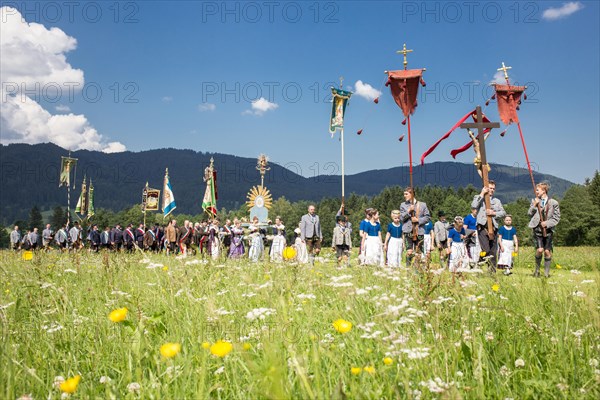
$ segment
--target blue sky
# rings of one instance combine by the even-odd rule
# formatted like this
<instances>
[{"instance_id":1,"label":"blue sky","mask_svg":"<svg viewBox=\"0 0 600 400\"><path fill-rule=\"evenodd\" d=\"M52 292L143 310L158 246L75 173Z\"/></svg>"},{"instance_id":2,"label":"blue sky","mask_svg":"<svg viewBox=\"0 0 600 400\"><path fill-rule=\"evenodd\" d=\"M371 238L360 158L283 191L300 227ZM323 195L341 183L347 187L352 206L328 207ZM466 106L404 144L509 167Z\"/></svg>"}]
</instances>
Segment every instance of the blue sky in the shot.
<instances>
[{"instance_id":1,"label":"blue sky","mask_svg":"<svg viewBox=\"0 0 600 400\"><path fill-rule=\"evenodd\" d=\"M83 73L83 80L71 100L64 90L58 99L43 91L36 96L37 103L51 115L84 116L77 128L89 137L77 146L104 150L109 142L118 142L131 151L168 147L255 157L264 152L272 161L288 166L305 176L337 172L340 159L340 143L327 132L330 106L326 99L331 83L344 76L344 87L355 91L357 80L383 92L378 105L355 93L345 115L346 173L388 168L408 163L407 140L397 141L406 130L401 113L383 84L385 70L402 69L402 57L395 53L404 44L415 51L408 56L409 68L428 68L424 75L427 87L421 90L418 107L412 119L413 159L418 160L421 154L474 105L483 104L491 92L488 85L503 61L513 69L508 72L512 81L529 86L528 96L519 113L531 160L538 170L580 183L600 167L599 81L600 15L597 2L474 2L470 10L463 2L378 2L356 1L318 2L82 2L69 6L62 2L1 1L1 5L15 7L27 22L60 29L77 43L62 53L68 66ZM488 142L488 160L499 163L526 166L517 128L513 125L502 139L497 133ZM8 113L3 109L2 143L33 140L23 133L28 128L5 119ZM449 151L466 143L466 133L457 131L426 160L451 160ZM64 144L51 127L36 136ZM493 121L499 120L495 101L485 111ZM459 156L458 161L471 162L471 152ZM3 85L20 81L3 75ZM32 62L23 62L20 71L31 69ZM93 140L104 142L98 148Z\"/></svg>"}]
</instances>

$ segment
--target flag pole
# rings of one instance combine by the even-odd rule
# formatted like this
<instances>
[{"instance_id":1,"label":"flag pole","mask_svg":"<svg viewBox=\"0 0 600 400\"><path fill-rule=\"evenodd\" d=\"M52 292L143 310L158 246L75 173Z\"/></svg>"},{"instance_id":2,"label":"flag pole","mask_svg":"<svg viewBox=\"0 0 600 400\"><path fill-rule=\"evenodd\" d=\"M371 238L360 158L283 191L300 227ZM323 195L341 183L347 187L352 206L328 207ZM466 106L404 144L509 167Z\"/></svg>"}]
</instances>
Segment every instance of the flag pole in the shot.
<instances>
[{"instance_id":1,"label":"flag pole","mask_svg":"<svg viewBox=\"0 0 600 400\"><path fill-rule=\"evenodd\" d=\"M69 180L67 180L67 223L66 221L67 227L68 227L70 223L70 202L71 186ZM70 160L71 156L71 151L69 151L68 157ZM69 167L69 171L68 172L70 176L70 165Z\"/></svg>"},{"instance_id":2,"label":"flag pole","mask_svg":"<svg viewBox=\"0 0 600 400\"><path fill-rule=\"evenodd\" d=\"M410 187L414 188L413 183L413 170L412 153L411 134L410 113L406 118L407 122L408 134L408 140L409 162L409 177Z\"/></svg>"},{"instance_id":3,"label":"flag pole","mask_svg":"<svg viewBox=\"0 0 600 400\"><path fill-rule=\"evenodd\" d=\"M519 121L517 125L519 131L520 137L524 152L528 169L529 174L533 189L534 197L537 197L536 190L536 186L528 154L521 127ZM502 67L497 69L497 71L503 71L506 82L510 90L510 82L509 77L507 71L513 67L507 67L503 61L502 63ZM544 220L543 219L541 208L538 203L538 212L540 217L540 221ZM542 226L543 237L547 237L546 228Z\"/></svg>"},{"instance_id":4,"label":"flag pole","mask_svg":"<svg viewBox=\"0 0 600 400\"><path fill-rule=\"evenodd\" d=\"M341 131L341 137L340 135L341 141L341 181L342 189L341 187L342 193L342 203L341 207L342 211L342 215L344 214L345 202L345 168L344 147L344 129L342 126Z\"/></svg>"},{"instance_id":5,"label":"flag pole","mask_svg":"<svg viewBox=\"0 0 600 400\"><path fill-rule=\"evenodd\" d=\"M143 214L143 220L144 230L146 226L146 212L147 204L148 186L148 182L146 182L145 191L145 193L146 199L144 203Z\"/></svg>"}]
</instances>

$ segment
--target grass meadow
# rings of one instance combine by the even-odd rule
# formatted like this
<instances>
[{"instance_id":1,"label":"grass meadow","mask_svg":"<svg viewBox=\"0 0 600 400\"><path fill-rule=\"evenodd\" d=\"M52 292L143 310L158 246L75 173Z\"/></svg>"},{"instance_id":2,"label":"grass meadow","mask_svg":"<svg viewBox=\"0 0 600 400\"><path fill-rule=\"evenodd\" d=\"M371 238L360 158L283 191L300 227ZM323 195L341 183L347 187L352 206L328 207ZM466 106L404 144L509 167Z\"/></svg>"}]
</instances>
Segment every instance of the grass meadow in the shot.
<instances>
[{"instance_id":1,"label":"grass meadow","mask_svg":"<svg viewBox=\"0 0 600 400\"><path fill-rule=\"evenodd\" d=\"M291 399L599 399L600 391L600 248L556 248L550 279L532 278L533 249L522 248L512 276L477 274L454 277L447 272L415 275L411 270L353 266L337 270L329 249L314 266L225 260L206 262L195 256L184 259L157 255L35 253L31 260L24 260L21 253L2 251L0 273L1 370L0 375L0 398L57 399L63 397L87 399Z\"/></svg>"}]
</instances>

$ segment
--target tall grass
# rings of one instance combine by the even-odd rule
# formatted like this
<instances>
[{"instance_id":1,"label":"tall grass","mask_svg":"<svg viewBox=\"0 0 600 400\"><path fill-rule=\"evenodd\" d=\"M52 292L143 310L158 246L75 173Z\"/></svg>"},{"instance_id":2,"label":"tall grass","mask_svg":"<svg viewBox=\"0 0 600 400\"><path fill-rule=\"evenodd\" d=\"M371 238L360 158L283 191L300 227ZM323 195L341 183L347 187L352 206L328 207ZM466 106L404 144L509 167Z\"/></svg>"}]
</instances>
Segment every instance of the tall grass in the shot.
<instances>
[{"instance_id":1,"label":"tall grass","mask_svg":"<svg viewBox=\"0 0 600 400\"><path fill-rule=\"evenodd\" d=\"M0 376L0 398L12 399L31 394L35 398L61 398L61 391L53 385L56 377L82 376L74 398L215 398L219 399L346 398L475 398L600 398L600 248L558 248L550 279L532 278L533 249L522 249L513 276L425 274L371 267L335 268L331 254L314 266L226 261L204 263L198 258L177 259L162 255L86 254L36 253L31 261L24 261L18 253L2 252L0 308L2 365ZM202 344L225 340L233 342L233 351L223 358L215 357ZM168 341L182 344L182 352L170 360L160 355L159 347ZM126 320L117 324L108 319L109 312L123 306L129 310ZM346 334L338 333L331 323L341 317L354 325ZM109 383L100 383L101 377L111 378Z\"/></svg>"}]
</instances>

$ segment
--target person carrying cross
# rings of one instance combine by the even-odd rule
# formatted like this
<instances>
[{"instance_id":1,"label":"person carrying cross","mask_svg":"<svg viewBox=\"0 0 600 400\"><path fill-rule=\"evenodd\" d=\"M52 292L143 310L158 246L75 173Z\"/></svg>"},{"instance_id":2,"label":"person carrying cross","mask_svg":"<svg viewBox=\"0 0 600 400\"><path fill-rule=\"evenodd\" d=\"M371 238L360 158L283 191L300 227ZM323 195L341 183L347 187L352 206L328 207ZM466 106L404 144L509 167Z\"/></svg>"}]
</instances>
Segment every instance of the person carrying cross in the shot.
<instances>
[{"instance_id":1,"label":"person carrying cross","mask_svg":"<svg viewBox=\"0 0 600 400\"><path fill-rule=\"evenodd\" d=\"M497 218L503 218L506 214L501 202L498 198L493 197L495 191L496 185L495 181L489 179L488 185L483 187L480 194L474 196L471 207L477 209L476 215L478 238L482 252L486 254L482 257L489 259L489 269L490 273L495 273L497 261L498 243L497 239L498 225ZM490 234L488 227L488 218L491 218L493 225L493 232ZM488 193L490 206L487 208L484 198Z\"/></svg>"}]
</instances>

